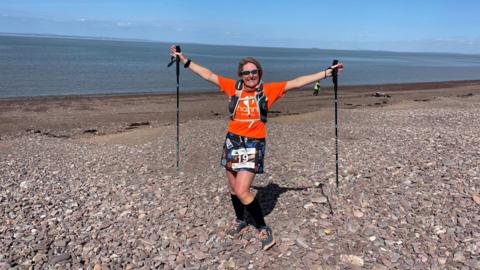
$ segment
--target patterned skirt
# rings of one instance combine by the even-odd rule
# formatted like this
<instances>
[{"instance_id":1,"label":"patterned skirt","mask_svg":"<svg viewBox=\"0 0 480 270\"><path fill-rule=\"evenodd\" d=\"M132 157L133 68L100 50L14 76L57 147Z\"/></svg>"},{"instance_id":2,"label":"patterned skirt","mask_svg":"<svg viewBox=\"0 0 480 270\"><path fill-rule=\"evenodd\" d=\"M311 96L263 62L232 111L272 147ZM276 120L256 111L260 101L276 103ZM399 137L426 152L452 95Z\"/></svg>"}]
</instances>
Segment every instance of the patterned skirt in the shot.
<instances>
[{"instance_id":1,"label":"patterned skirt","mask_svg":"<svg viewBox=\"0 0 480 270\"><path fill-rule=\"evenodd\" d=\"M263 174L263 169L265 150L265 139L250 138L237 135L230 133L227 133L223 147L223 152L221 161L221 165L230 171L234 172L245 171L249 171L258 174Z\"/></svg>"}]
</instances>

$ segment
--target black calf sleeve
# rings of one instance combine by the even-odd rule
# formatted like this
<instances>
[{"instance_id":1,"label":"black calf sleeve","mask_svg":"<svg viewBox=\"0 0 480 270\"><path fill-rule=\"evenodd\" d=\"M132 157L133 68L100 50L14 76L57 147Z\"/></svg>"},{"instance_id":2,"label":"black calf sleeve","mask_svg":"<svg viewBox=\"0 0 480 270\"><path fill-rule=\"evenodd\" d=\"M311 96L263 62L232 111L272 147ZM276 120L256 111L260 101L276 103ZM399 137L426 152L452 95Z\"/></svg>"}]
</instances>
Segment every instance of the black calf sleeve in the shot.
<instances>
[{"instance_id":1,"label":"black calf sleeve","mask_svg":"<svg viewBox=\"0 0 480 270\"><path fill-rule=\"evenodd\" d=\"M234 210L235 210L236 218L239 220L245 220L244 213L245 206L242 203L239 198L235 195L231 194L231 198Z\"/></svg>"},{"instance_id":2,"label":"black calf sleeve","mask_svg":"<svg viewBox=\"0 0 480 270\"><path fill-rule=\"evenodd\" d=\"M253 218L256 224L257 229L261 227L266 226L263 215L261 209L260 205L256 197L255 197L253 201L249 204L245 206L247 210L251 215Z\"/></svg>"}]
</instances>

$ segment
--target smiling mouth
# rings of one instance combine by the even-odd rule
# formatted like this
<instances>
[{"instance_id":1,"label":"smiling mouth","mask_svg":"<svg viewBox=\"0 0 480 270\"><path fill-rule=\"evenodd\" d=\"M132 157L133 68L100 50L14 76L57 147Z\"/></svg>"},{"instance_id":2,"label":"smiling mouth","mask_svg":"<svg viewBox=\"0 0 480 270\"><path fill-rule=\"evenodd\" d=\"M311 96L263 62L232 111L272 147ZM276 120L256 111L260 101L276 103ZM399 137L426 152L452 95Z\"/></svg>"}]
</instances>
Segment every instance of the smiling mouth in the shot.
<instances>
[{"instance_id":1,"label":"smiling mouth","mask_svg":"<svg viewBox=\"0 0 480 270\"><path fill-rule=\"evenodd\" d=\"M257 83L258 79L256 78L247 78L245 81L246 85L247 83L249 87L250 85L250 87Z\"/></svg>"}]
</instances>

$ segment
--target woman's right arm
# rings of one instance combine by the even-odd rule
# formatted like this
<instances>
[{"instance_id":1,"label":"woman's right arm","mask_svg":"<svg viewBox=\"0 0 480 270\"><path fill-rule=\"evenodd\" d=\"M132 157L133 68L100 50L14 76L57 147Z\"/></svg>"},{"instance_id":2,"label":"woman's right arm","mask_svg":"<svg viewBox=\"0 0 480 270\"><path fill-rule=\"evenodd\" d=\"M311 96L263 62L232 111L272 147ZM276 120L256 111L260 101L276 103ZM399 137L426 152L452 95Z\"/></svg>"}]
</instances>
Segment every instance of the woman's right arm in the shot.
<instances>
[{"instance_id":1,"label":"woman's right arm","mask_svg":"<svg viewBox=\"0 0 480 270\"><path fill-rule=\"evenodd\" d=\"M218 86L219 85L218 76L210 70L204 67L197 64L190 60L190 62L188 68L189 68L196 74L205 80L210 82ZM185 65L189 60L184 54L180 52L180 53L176 51L176 46L172 45L170 49L170 55L175 58L178 54L179 59L180 57L180 62Z\"/></svg>"}]
</instances>

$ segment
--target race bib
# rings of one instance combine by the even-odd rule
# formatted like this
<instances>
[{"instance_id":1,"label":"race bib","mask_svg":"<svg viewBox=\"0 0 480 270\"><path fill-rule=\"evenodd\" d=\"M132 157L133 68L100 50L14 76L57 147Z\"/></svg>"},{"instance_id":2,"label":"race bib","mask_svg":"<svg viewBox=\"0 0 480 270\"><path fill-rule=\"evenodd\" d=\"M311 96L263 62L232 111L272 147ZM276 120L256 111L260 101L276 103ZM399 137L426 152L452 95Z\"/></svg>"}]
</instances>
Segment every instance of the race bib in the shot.
<instances>
[{"instance_id":1,"label":"race bib","mask_svg":"<svg viewBox=\"0 0 480 270\"><path fill-rule=\"evenodd\" d=\"M236 149L232 150L232 169L238 169L247 168L254 169L255 167L255 161L256 149L254 148L239 148L241 149Z\"/></svg>"}]
</instances>

